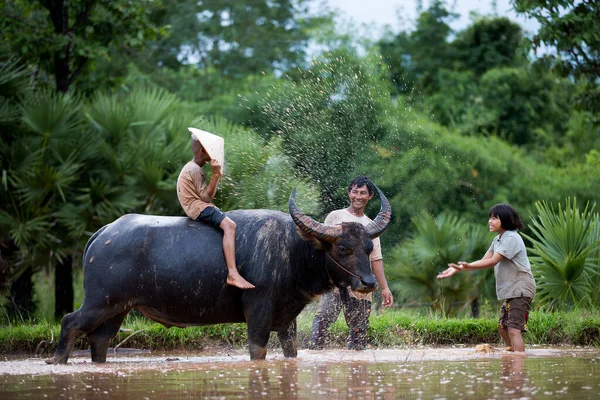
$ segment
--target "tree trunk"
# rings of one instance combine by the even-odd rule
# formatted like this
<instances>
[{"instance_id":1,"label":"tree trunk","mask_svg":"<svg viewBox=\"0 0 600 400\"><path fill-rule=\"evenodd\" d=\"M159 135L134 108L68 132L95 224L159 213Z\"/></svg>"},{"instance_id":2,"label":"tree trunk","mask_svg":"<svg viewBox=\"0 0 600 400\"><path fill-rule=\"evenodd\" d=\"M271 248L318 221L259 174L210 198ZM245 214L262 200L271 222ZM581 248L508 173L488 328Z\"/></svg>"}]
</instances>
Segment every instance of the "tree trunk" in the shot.
<instances>
[{"instance_id":1,"label":"tree trunk","mask_svg":"<svg viewBox=\"0 0 600 400\"><path fill-rule=\"evenodd\" d=\"M67 313L73 312L74 295L73 290L73 281L72 258L71 256L66 256L62 262L57 262L55 266L55 317L58 321Z\"/></svg>"},{"instance_id":2,"label":"tree trunk","mask_svg":"<svg viewBox=\"0 0 600 400\"><path fill-rule=\"evenodd\" d=\"M3 292L7 285L9 277L10 270L8 262L3 258L1 248L0 251L0 292Z\"/></svg>"},{"instance_id":3,"label":"tree trunk","mask_svg":"<svg viewBox=\"0 0 600 400\"><path fill-rule=\"evenodd\" d=\"M477 297L475 297L471 303L471 309L473 318L479 318L480 313L479 304L479 298Z\"/></svg>"},{"instance_id":4,"label":"tree trunk","mask_svg":"<svg viewBox=\"0 0 600 400\"><path fill-rule=\"evenodd\" d=\"M7 306L7 312L11 321L25 322L31 319L36 308L35 302L33 299L33 284L32 279L33 273L31 268L27 268L12 284L10 288L10 302Z\"/></svg>"}]
</instances>

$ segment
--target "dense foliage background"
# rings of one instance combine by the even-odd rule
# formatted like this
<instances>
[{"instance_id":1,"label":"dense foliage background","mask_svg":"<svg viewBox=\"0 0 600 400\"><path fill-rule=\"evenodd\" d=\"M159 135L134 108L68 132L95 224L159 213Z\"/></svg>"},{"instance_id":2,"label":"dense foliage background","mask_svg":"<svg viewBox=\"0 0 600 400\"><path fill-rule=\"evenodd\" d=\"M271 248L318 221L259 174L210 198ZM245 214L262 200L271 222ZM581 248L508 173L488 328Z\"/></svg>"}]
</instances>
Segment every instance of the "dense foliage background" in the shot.
<instances>
[{"instance_id":1,"label":"dense foliage background","mask_svg":"<svg viewBox=\"0 0 600 400\"><path fill-rule=\"evenodd\" d=\"M449 24L457 17L444 1L436 1L421 13L410 30L387 32L374 42L337 31L330 11L313 7L311 0L283 0L244 2L147 0L140 2L92 0L52 1L9 0L0 4L0 284L4 322L59 318L81 303L81 251L93 231L127 212L182 215L175 193L175 182L180 169L190 157L188 125L225 136L227 164L216 202L222 209L265 208L285 210L291 188L298 187L299 206L317 218L346 205L345 183L357 174L369 175L391 200L393 220L383 239L387 277L399 305L431 307L443 315L477 315L482 304L496 301L492 271L461 274L448 281L436 281L435 276L450 261L478 259L493 240L487 229L487 209L497 202L513 203L525 220L527 241L539 290L534 306L551 310L597 308L600 304L599 217L595 207L600 191L600 5L593 1L514 0L515 11L539 20L539 32L527 33L514 21L495 15L477 16L463 31L454 32ZM374 216L379 205L373 201L368 212Z\"/></svg>"}]
</instances>

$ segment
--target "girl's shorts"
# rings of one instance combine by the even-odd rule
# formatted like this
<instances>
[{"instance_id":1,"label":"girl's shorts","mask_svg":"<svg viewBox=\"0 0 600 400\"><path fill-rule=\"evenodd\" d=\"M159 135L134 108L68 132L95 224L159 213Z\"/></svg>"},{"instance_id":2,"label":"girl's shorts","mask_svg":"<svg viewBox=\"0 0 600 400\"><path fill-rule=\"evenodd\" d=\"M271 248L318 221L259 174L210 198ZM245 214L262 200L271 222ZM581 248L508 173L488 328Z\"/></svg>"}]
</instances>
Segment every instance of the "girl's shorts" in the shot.
<instances>
[{"instance_id":1,"label":"girl's shorts","mask_svg":"<svg viewBox=\"0 0 600 400\"><path fill-rule=\"evenodd\" d=\"M530 305L532 299L527 297L517 297L519 298L505 299L501 308L499 320L499 328L511 328L518 329L523 332L527 332L527 327Z\"/></svg>"}]
</instances>

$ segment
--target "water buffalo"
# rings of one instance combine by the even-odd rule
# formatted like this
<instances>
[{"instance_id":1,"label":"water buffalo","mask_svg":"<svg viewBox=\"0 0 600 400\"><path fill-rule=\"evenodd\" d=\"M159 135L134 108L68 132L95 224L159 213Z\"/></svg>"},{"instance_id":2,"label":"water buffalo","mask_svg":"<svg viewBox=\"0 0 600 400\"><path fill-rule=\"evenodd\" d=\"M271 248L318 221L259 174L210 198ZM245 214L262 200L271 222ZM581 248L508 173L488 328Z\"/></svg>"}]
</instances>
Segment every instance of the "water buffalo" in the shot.
<instances>
[{"instance_id":1,"label":"water buffalo","mask_svg":"<svg viewBox=\"0 0 600 400\"><path fill-rule=\"evenodd\" d=\"M372 240L383 233L391 219L391 206L377 186L382 208L373 222L367 226L356 223L347 223L337 226L326 226L305 215L296 205L294 189L289 199L289 214L270 210L235 210L226 214L237 223L236 242L236 256L241 274L256 285L256 289L242 290L226 284L227 271L222 248L222 233L213 227L187 218L128 214L101 228L89 239L84 252L84 301L78 310L63 317L60 336L55 354L47 363L66 363L76 339L84 333L90 340L92 362L105 362L110 340L115 336L127 314L134 309L167 327L180 327L228 323L246 322L251 360L265 359L270 331L277 331L285 357L296 357L297 347L295 318L309 302L335 286L343 288L349 286L362 293L375 290L376 282L370 268L369 255L373 247Z\"/></svg>"}]
</instances>

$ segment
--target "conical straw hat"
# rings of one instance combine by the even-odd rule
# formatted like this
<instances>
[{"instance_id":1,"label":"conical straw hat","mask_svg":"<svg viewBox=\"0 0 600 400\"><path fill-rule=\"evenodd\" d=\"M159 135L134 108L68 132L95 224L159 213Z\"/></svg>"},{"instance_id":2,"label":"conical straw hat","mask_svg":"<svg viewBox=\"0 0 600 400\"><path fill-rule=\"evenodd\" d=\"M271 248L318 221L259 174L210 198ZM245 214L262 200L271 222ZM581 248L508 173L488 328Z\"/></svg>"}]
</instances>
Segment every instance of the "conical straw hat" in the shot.
<instances>
[{"instance_id":1,"label":"conical straw hat","mask_svg":"<svg viewBox=\"0 0 600 400\"><path fill-rule=\"evenodd\" d=\"M224 166L224 139L221 137L211 133L201 130L194 128L190 127L187 129L191 132L192 136L198 140L206 151L211 159L215 159L219 162L221 166Z\"/></svg>"}]
</instances>

